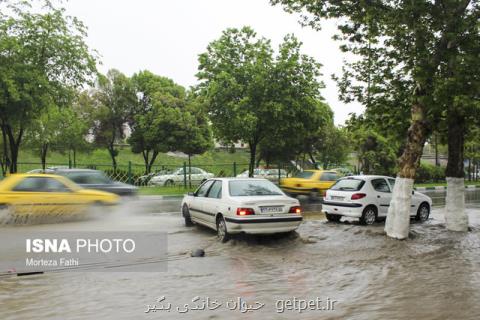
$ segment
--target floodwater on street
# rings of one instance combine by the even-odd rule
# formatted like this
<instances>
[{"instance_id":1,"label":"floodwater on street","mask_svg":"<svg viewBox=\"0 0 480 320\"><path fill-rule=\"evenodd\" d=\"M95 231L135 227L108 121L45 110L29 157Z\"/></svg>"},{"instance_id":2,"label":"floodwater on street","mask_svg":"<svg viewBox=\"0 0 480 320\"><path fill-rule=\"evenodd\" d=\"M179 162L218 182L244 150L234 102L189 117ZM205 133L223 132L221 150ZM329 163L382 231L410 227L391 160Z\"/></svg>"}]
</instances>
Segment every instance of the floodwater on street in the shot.
<instances>
[{"instance_id":1,"label":"floodwater on street","mask_svg":"<svg viewBox=\"0 0 480 320\"><path fill-rule=\"evenodd\" d=\"M260 319L396 319L479 319L480 312L480 190L466 190L467 207L471 229L468 233L449 232L444 228L443 207L445 193L441 191L426 192L434 199L434 207L429 220L423 224L412 221L410 238L401 242L384 236L384 223L363 227L354 221L329 223L319 214L308 215L296 233L286 236L237 236L225 244L219 243L213 230L197 226L186 228L179 212L179 199L144 197L124 203L114 211L100 217L84 221L30 225L0 225L0 230L17 230L22 232L87 230L92 231L164 231L168 233L168 272L46 272L42 274L20 277L0 270L0 319ZM320 299L323 307L327 301L332 310L287 310L291 300L293 306L298 299L306 301ZM214 300L223 305L214 309L198 310L182 308L186 304L207 299ZM249 305L263 306L257 310L231 310L226 307L228 301L239 301ZM172 309L148 312L148 305L157 305L171 303ZM202 258L190 257L190 251L197 248L205 249L206 255ZM302 204L307 211L320 211L320 203Z\"/></svg>"}]
</instances>

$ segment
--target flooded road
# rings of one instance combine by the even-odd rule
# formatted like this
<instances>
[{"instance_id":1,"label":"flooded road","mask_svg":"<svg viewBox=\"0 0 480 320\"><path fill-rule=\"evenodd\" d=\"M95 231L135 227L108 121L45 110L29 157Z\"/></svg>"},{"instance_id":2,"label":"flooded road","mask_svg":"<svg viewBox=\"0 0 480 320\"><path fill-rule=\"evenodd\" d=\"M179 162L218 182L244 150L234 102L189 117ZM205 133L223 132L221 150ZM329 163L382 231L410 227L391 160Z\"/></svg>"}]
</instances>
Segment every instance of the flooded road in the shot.
<instances>
[{"instance_id":1,"label":"flooded road","mask_svg":"<svg viewBox=\"0 0 480 320\"><path fill-rule=\"evenodd\" d=\"M0 231L13 229L23 232L81 230L95 231L144 230L168 231L168 271L135 273L101 272L48 272L44 274L21 277L6 275L0 277L0 319L260 319L416 319L477 319L480 312L480 201L480 190L467 192L467 209L472 230L465 234L445 231L441 203L445 193L438 191L428 193L434 200L435 205L430 220L423 224L412 222L410 239L403 241L389 239L384 235L382 222L371 226L360 226L356 222L330 223L325 221L322 215L310 214L295 234L288 236L236 237L224 245L218 242L213 231L200 227L186 228L178 212L178 199L143 198L125 204L116 211L95 219L66 223L0 227ZM312 310L286 310L303 304L298 301L322 300L321 307L326 308L327 301L334 310L322 310L315 305ZM201 310L184 307L207 299L216 300L220 307ZM257 310L230 310L227 303L239 299L247 305L263 306ZM207 255L202 258L190 258L191 249L203 248ZM148 305L166 306L169 302L172 309L147 312ZM318 211L320 204L305 204L306 211Z\"/></svg>"}]
</instances>

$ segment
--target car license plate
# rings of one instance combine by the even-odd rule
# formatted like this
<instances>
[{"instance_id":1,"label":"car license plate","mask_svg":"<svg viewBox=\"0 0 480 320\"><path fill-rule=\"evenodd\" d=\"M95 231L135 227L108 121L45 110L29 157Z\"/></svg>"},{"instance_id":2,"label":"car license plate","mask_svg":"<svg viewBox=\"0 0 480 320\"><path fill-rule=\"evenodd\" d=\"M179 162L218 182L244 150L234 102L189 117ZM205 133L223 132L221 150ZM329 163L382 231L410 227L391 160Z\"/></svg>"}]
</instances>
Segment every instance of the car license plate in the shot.
<instances>
[{"instance_id":1,"label":"car license plate","mask_svg":"<svg viewBox=\"0 0 480 320\"><path fill-rule=\"evenodd\" d=\"M333 200L342 201L344 200L344 197L338 196L331 196L332 201Z\"/></svg>"},{"instance_id":2,"label":"car license plate","mask_svg":"<svg viewBox=\"0 0 480 320\"><path fill-rule=\"evenodd\" d=\"M281 206L270 206L268 207L261 207L261 213L279 213L283 212L283 207Z\"/></svg>"}]
</instances>

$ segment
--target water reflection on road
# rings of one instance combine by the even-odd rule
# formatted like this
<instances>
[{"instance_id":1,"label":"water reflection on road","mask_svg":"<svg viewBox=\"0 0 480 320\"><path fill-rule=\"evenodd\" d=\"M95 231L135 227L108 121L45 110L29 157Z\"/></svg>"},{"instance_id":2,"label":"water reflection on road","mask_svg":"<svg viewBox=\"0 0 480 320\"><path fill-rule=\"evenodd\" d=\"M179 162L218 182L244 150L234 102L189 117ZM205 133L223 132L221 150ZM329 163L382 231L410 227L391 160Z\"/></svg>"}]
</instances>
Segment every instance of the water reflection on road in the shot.
<instances>
[{"instance_id":1,"label":"water reflection on road","mask_svg":"<svg viewBox=\"0 0 480 320\"><path fill-rule=\"evenodd\" d=\"M480 311L480 191L467 191L467 210L472 231L466 234L449 232L444 228L441 204L444 192L429 192L436 205L428 222L423 224L412 223L410 239L402 241L385 238L382 222L371 226L361 226L353 222L328 223L319 215L309 216L295 234L285 237L261 237L239 236L225 244L218 243L212 231L201 227L185 228L178 212L178 199L163 200L143 199L124 204L119 210L99 219L70 223L3 227L26 231L55 230L163 230L169 233L169 255L168 272L156 273L49 273L26 277L0 276L0 319L259 319L334 319L339 318L362 319L478 319ZM180 316L175 310L145 313L146 306L162 296L173 305L188 303L196 297L216 299L220 302L240 297L249 303L260 302L266 305L259 310L242 313L221 307L215 310L192 310ZM334 311L277 312L278 301L293 298L306 299L337 300ZM205 248L206 258L190 258L189 251L195 248ZM306 209L316 211L321 204L305 204Z\"/></svg>"}]
</instances>

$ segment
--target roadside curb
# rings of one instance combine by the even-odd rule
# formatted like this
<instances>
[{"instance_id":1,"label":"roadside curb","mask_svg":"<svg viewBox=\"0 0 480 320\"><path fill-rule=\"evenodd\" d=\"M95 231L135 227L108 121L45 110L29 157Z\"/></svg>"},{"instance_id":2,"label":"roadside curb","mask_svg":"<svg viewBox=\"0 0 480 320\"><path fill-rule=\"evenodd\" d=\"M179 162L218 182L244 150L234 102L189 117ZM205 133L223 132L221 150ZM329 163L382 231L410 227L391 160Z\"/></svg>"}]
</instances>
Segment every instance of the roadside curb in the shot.
<instances>
[{"instance_id":1,"label":"roadside curb","mask_svg":"<svg viewBox=\"0 0 480 320\"><path fill-rule=\"evenodd\" d=\"M435 186L433 187L414 187L414 190L420 191L435 190L446 190L446 186ZM480 185L467 185L466 184L465 189L472 189L479 188L480 190Z\"/></svg>"}]
</instances>

